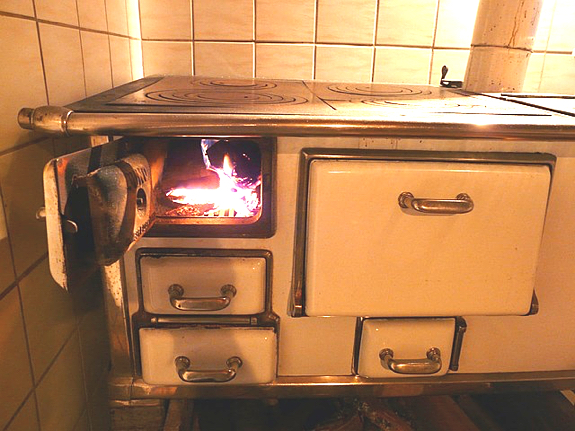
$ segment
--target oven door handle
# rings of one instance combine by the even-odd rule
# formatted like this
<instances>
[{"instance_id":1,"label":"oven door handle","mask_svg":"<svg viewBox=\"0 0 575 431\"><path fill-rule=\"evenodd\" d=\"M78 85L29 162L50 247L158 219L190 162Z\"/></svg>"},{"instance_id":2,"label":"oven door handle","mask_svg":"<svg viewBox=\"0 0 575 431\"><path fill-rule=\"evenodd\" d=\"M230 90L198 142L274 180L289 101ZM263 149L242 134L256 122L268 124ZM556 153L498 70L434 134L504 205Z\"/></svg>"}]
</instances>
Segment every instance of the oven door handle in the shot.
<instances>
[{"instance_id":1,"label":"oven door handle","mask_svg":"<svg viewBox=\"0 0 575 431\"><path fill-rule=\"evenodd\" d=\"M393 359L394 353L391 349L387 348L380 351L379 356L383 367L397 374L434 374L440 371L442 364L440 351L437 347L432 347L426 352L427 359L405 359L399 360Z\"/></svg>"},{"instance_id":2,"label":"oven door handle","mask_svg":"<svg viewBox=\"0 0 575 431\"><path fill-rule=\"evenodd\" d=\"M228 382L232 380L236 377L238 370L242 365L242 360L236 356L230 357L226 362L227 369L219 370L190 370L191 360L185 356L180 356L175 359L175 363L178 375L182 381L190 383L203 383L207 382L214 383L219 383Z\"/></svg>"},{"instance_id":3,"label":"oven door handle","mask_svg":"<svg viewBox=\"0 0 575 431\"><path fill-rule=\"evenodd\" d=\"M231 303L232 298L236 295L237 291L233 285L229 284L222 286L220 290L221 296L217 297L183 298L184 290L180 284L172 284L168 289L169 297L172 307L182 311L192 311L199 312L218 311L228 307Z\"/></svg>"},{"instance_id":4,"label":"oven door handle","mask_svg":"<svg viewBox=\"0 0 575 431\"><path fill-rule=\"evenodd\" d=\"M473 200L465 193L459 193L455 199L442 199L420 198L415 198L413 194L409 192L404 192L399 195L398 200L399 206L402 208L410 208L421 213L432 214L443 214L447 215L456 214L462 214L467 213L473 210L474 206Z\"/></svg>"}]
</instances>

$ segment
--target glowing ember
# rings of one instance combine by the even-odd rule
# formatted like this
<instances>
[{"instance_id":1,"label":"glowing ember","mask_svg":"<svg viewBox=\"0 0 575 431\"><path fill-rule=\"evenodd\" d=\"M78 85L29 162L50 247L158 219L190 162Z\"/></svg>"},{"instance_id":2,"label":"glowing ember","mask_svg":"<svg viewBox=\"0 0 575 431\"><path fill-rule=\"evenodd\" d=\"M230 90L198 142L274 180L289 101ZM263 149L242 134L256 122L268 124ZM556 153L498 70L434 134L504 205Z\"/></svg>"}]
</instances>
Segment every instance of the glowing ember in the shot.
<instances>
[{"instance_id":1,"label":"glowing ember","mask_svg":"<svg viewBox=\"0 0 575 431\"><path fill-rule=\"evenodd\" d=\"M221 217L251 217L258 213L260 205L257 189L261 181L254 183L238 176L234 166L227 153L224 157L222 168L212 165L207 154L207 149L217 141L205 139L201 142L204 161L206 168L216 173L219 178L219 187L215 189L187 188L175 188L168 191L166 195L169 199L178 204L194 207L209 205L210 209L204 212L202 216Z\"/></svg>"}]
</instances>

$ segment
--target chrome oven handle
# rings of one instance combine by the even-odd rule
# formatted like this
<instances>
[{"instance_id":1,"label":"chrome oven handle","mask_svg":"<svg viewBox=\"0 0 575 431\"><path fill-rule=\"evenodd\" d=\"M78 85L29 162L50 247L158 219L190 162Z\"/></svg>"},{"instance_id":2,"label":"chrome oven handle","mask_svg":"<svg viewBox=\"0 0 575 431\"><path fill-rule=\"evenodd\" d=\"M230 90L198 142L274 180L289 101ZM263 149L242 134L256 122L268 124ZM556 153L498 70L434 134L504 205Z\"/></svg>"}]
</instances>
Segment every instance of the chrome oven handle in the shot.
<instances>
[{"instance_id":1,"label":"chrome oven handle","mask_svg":"<svg viewBox=\"0 0 575 431\"><path fill-rule=\"evenodd\" d=\"M440 371L442 364L440 351L437 347L432 347L426 352L427 359L405 359L399 360L393 359L394 353L391 349L387 348L380 351L379 356L383 367L397 374L434 374Z\"/></svg>"},{"instance_id":2,"label":"chrome oven handle","mask_svg":"<svg viewBox=\"0 0 575 431\"><path fill-rule=\"evenodd\" d=\"M182 381L192 383L201 383L205 382L218 383L228 382L232 380L236 377L238 370L242 365L242 360L236 356L230 357L226 362L227 369L219 370L190 370L189 368L191 364L190 359L185 356L180 356L175 359L175 363L178 375Z\"/></svg>"},{"instance_id":3,"label":"chrome oven handle","mask_svg":"<svg viewBox=\"0 0 575 431\"><path fill-rule=\"evenodd\" d=\"M421 213L434 214L462 214L467 213L473 210L474 206L473 200L466 193L461 193L454 199L442 199L420 198L415 198L413 194L409 192L404 192L399 195L398 200L399 206L402 208L410 208Z\"/></svg>"},{"instance_id":4,"label":"chrome oven handle","mask_svg":"<svg viewBox=\"0 0 575 431\"><path fill-rule=\"evenodd\" d=\"M172 284L168 289L169 297L172 307L182 311L216 311L221 310L229 306L233 297L236 295L237 291L233 285L229 284L222 286L220 292L222 296L216 297L183 298L184 290L180 284Z\"/></svg>"}]
</instances>

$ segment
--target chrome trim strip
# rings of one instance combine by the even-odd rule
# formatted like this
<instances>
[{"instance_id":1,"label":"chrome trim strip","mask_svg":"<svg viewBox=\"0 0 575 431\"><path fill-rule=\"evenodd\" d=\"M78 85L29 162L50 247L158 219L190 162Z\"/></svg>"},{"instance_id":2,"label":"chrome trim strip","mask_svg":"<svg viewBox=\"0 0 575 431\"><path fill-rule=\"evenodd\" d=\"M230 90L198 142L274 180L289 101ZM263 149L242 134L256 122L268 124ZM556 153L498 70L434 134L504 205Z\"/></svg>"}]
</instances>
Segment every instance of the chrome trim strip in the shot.
<instances>
[{"instance_id":1,"label":"chrome trim strip","mask_svg":"<svg viewBox=\"0 0 575 431\"><path fill-rule=\"evenodd\" d=\"M430 138L505 138L539 140L572 140L575 133L575 125L569 117L554 116L546 123L539 117L515 115L484 115L474 116L458 116L456 121L441 121L442 117L438 114L436 122L429 119L421 121L416 118L405 121L402 117L360 116L348 116L260 114L229 114L221 115L198 113L95 113L73 112L66 108L52 107L24 108L19 113L19 122L22 127L54 135L108 135L161 137L174 136L376 136Z\"/></svg>"},{"instance_id":2,"label":"chrome trim strip","mask_svg":"<svg viewBox=\"0 0 575 431\"><path fill-rule=\"evenodd\" d=\"M518 392L523 391L542 391L572 389L575 385L575 370L566 371L470 374L449 374L439 377L411 377L403 379L369 379L356 376L318 376L278 377L274 382L267 384L231 385L222 390L221 385L192 385L168 386L150 385L139 379L110 379L109 384L109 395L111 399L181 398L287 398L349 396L372 397L391 397L448 394Z\"/></svg>"}]
</instances>

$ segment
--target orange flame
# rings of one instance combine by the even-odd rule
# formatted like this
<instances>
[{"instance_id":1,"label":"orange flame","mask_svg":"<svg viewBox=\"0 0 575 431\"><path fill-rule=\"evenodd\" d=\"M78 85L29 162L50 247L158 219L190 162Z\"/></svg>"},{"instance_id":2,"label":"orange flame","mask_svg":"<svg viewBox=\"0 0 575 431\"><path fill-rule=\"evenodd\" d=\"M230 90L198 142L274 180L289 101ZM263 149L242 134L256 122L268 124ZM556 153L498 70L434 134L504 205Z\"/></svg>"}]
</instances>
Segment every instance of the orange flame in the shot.
<instances>
[{"instance_id":1,"label":"orange flame","mask_svg":"<svg viewBox=\"0 0 575 431\"><path fill-rule=\"evenodd\" d=\"M176 203L184 205L202 205L209 204L213 205L213 209L204 215L215 217L222 216L227 213L231 217L250 217L256 214L259 208L259 199L256 189L259 183L250 187L242 186L236 175L235 169L230 158L227 154L224 157L222 169L212 166L208 167L218 175L220 183L218 189L178 188L172 189L166 193L166 196Z\"/></svg>"}]
</instances>

